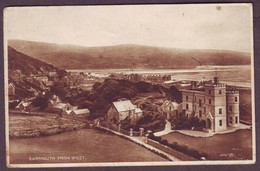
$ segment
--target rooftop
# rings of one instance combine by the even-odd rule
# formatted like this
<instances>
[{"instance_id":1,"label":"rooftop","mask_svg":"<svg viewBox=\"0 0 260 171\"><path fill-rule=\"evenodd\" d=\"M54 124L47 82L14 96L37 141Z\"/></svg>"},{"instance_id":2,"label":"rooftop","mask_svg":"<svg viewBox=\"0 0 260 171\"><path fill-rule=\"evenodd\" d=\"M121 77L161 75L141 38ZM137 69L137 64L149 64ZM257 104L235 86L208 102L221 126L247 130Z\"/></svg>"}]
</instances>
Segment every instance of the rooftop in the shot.
<instances>
[{"instance_id":1,"label":"rooftop","mask_svg":"<svg viewBox=\"0 0 260 171\"><path fill-rule=\"evenodd\" d=\"M130 100L124 100L126 101L121 101L113 102L113 104L118 112L120 112L132 110L136 109L136 107L132 104Z\"/></svg>"}]
</instances>

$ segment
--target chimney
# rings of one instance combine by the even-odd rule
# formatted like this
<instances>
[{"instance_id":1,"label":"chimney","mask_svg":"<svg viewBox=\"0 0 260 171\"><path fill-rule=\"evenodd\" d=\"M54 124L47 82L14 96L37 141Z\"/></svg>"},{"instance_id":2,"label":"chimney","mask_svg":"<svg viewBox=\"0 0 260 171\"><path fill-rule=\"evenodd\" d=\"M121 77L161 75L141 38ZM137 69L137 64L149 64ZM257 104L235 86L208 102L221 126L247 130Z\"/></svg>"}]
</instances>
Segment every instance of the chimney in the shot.
<instances>
[{"instance_id":1,"label":"chimney","mask_svg":"<svg viewBox=\"0 0 260 171\"><path fill-rule=\"evenodd\" d=\"M193 90L197 89L197 82L195 81L191 81L191 89Z\"/></svg>"},{"instance_id":2,"label":"chimney","mask_svg":"<svg viewBox=\"0 0 260 171\"><path fill-rule=\"evenodd\" d=\"M214 83L215 85L219 83L218 78L219 77L214 77Z\"/></svg>"}]
</instances>

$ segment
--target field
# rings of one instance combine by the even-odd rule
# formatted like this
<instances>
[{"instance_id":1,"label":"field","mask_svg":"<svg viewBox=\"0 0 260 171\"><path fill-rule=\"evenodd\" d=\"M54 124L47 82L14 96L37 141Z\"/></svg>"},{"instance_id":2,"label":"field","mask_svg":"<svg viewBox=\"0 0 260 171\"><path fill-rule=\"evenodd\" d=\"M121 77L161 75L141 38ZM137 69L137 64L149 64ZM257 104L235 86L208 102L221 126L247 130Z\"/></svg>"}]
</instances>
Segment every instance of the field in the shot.
<instances>
[{"instance_id":1,"label":"field","mask_svg":"<svg viewBox=\"0 0 260 171\"><path fill-rule=\"evenodd\" d=\"M206 152L208 155L207 159L210 160L248 160L252 159L252 131L250 130L239 130L237 131L232 133L224 134L219 134L215 135L212 137L203 138L187 136L180 133L175 132L161 137L164 139L167 139L170 143L174 142L174 141L188 146L198 150L201 151Z\"/></svg>"},{"instance_id":2,"label":"field","mask_svg":"<svg viewBox=\"0 0 260 171\"><path fill-rule=\"evenodd\" d=\"M116 135L93 129L83 129L79 130L68 132L51 136L28 138L10 139L10 164L18 164L51 163L79 163L102 162L136 162L167 161L167 160L140 146ZM45 158L50 159L52 160L44 160ZM78 157L76 159L73 157Z\"/></svg>"},{"instance_id":3,"label":"field","mask_svg":"<svg viewBox=\"0 0 260 171\"><path fill-rule=\"evenodd\" d=\"M25 114L9 114L9 134L10 138L25 137L33 137L45 135L50 135L73 130L83 128L87 125L86 124L81 122L63 117L52 115L41 116Z\"/></svg>"},{"instance_id":4,"label":"field","mask_svg":"<svg viewBox=\"0 0 260 171\"><path fill-rule=\"evenodd\" d=\"M243 89L239 90L240 100L239 109L240 107L240 119L248 122L252 122L252 102L251 98L252 100L251 90L241 90Z\"/></svg>"}]
</instances>

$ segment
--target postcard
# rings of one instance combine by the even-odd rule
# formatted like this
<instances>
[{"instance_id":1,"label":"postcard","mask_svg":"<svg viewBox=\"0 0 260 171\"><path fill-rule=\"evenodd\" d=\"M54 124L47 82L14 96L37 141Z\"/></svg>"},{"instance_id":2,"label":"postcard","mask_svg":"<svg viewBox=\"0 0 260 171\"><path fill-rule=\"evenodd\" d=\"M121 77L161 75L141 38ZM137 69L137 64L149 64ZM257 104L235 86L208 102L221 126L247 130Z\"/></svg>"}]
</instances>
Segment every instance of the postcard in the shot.
<instances>
[{"instance_id":1,"label":"postcard","mask_svg":"<svg viewBox=\"0 0 260 171\"><path fill-rule=\"evenodd\" d=\"M53 6L11 7L5 8L4 13L5 109L7 166L13 168L49 167L138 166L201 165L252 164L256 161L254 78L253 35L253 25L252 4L243 3L225 4L177 4L145 5L107 5L85 6Z\"/></svg>"}]
</instances>

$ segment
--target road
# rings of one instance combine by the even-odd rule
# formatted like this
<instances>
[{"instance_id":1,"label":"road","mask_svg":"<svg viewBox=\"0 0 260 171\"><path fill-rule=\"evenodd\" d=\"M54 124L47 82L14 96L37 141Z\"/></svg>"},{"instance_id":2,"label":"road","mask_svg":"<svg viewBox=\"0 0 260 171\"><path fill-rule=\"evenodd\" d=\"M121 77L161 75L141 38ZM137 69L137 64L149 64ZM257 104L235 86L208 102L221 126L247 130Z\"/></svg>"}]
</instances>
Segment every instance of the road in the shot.
<instances>
[{"instance_id":1,"label":"road","mask_svg":"<svg viewBox=\"0 0 260 171\"><path fill-rule=\"evenodd\" d=\"M162 136L170 133L173 132L171 128L171 124L168 120L164 120L166 121L165 128L163 131L157 132L153 134L156 136Z\"/></svg>"}]
</instances>

